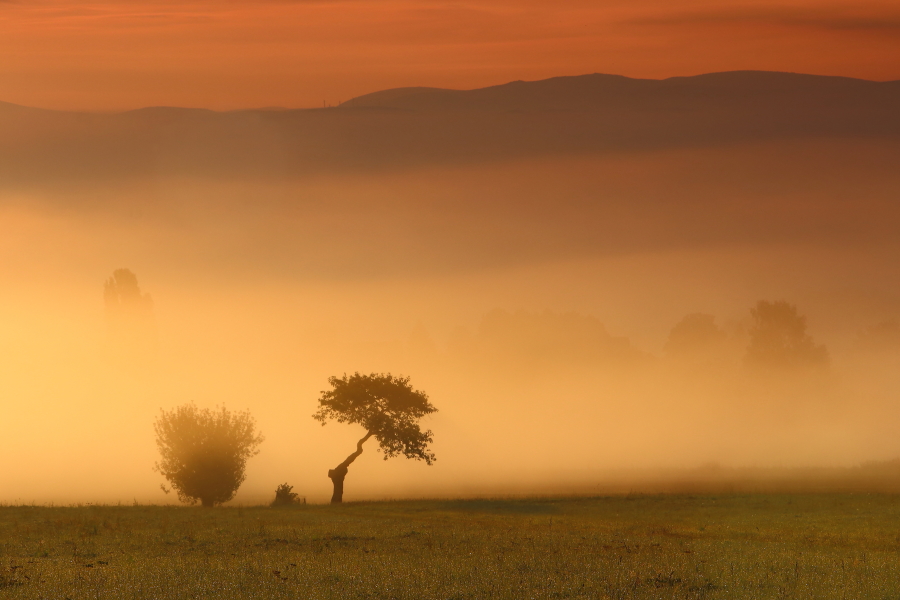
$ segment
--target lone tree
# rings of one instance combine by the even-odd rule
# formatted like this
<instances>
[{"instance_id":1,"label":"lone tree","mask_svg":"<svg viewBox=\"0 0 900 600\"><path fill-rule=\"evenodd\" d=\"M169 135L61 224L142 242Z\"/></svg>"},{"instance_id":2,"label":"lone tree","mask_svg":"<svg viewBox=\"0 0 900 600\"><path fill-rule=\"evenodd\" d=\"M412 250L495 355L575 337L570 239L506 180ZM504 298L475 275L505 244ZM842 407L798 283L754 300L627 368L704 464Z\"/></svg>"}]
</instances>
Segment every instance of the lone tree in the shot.
<instances>
[{"instance_id":1,"label":"lone tree","mask_svg":"<svg viewBox=\"0 0 900 600\"><path fill-rule=\"evenodd\" d=\"M437 411L430 403L425 393L412 388L407 377L395 377L390 374L378 374L362 375L357 372L353 376L332 377L328 380L333 389L321 393L318 410L312 417L324 424L332 419L340 423L354 423L362 426L367 432L357 443L357 450L335 468L328 471L334 487L331 503L342 503L343 483L349 466L363 451L363 445L371 436L377 439L385 459L400 455L432 464L436 457L427 447L433 440L431 430L421 431L418 421L421 417Z\"/></svg>"},{"instance_id":2,"label":"lone tree","mask_svg":"<svg viewBox=\"0 0 900 600\"><path fill-rule=\"evenodd\" d=\"M193 403L175 408L168 412L163 410L155 423L156 441L162 458L155 467L171 484L178 494L180 501L193 504L199 500L204 507L211 507L231 500L245 479L245 466L248 458L257 454L259 445L264 439L262 435L255 432L255 422L249 412L231 412L222 406L214 410L197 408Z\"/></svg>"},{"instance_id":3,"label":"lone tree","mask_svg":"<svg viewBox=\"0 0 900 600\"><path fill-rule=\"evenodd\" d=\"M829 360L827 350L824 345L816 345L806 331L806 319L798 313L796 306L784 301L760 301L750 310L753 321L750 331L750 343L747 350L746 361L757 366L792 368L807 366L826 366Z\"/></svg>"}]
</instances>

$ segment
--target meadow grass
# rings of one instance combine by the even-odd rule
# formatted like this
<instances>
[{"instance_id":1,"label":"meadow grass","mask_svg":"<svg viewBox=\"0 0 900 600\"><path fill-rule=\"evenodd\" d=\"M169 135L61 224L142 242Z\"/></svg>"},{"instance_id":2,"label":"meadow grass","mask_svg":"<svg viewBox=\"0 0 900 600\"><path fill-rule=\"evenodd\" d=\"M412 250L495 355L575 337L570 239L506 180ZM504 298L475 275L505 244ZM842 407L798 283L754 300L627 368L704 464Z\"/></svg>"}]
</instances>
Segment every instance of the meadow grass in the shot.
<instances>
[{"instance_id":1,"label":"meadow grass","mask_svg":"<svg viewBox=\"0 0 900 600\"><path fill-rule=\"evenodd\" d=\"M900 498L890 495L668 495L559 499L407 501L356 503L333 506L191 508L154 506L0 507L0 598L26 599L169 598L433 599L654 598L829 598L868 599L900 597Z\"/></svg>"}]
</instances>

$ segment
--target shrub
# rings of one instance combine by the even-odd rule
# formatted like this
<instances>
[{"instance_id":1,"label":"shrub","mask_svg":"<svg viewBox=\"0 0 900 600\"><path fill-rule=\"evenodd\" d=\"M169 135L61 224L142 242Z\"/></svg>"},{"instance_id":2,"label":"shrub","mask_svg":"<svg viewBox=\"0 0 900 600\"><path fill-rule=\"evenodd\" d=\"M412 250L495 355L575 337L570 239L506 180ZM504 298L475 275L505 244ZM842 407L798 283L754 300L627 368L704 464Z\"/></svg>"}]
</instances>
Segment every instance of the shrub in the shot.
<instances>
[{"instance_id":1,"label":"shrub","mask_svg":"<svg viewBox=\"0 0 900 600\"><path fill-rule=\"evenodd\" d=\"M215 410L199 409L191 403L167 412L163 411L155 423L156 441L162 458L155 467L171 484L178 494L180 501L193 504L199 500L203 506L209 507L231 500L245 478L246 459L258 453L258 446L264 439L262 435L255 432L255 422L249 412L233 413L222 407Z\"/></svg>"},{"instance_id":2,"label":"shrub","mask_svg":"<svg viewBox=\"0 0 900 600\"><path fill-rule=\"evenodd\" d=\"M278 486L275 493L275 497L270 506L285 506L299 504L305 504L305 498L301 498L297 493L293 492L293 486L285 483Z\"/></svg>"}]
</instances>

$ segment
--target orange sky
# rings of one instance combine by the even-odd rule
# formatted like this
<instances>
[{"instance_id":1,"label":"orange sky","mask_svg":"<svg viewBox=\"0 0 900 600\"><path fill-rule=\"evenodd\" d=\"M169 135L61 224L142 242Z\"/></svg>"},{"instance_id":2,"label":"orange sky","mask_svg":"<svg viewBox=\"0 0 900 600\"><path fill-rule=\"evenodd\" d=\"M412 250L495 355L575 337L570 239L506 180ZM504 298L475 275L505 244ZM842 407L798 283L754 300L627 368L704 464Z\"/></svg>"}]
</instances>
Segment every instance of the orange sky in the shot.
<instances>
[{"instance_id":1,"label":"orange sky","mask_svg":"<svg viewBox=\"0 0 900 600\"><path fill-rule=\"evenodd\" d=\"M0 0L0 101L60 109L124 109L152 105L200 106L221 109L269 106L314 107L385 88L418 85L460 88L480 87L515 80L597 72L656 78L737 69L765 69L851 76L879 80L900 79L900 6L897 2L718 0L483 0L479 2L431 0L185 0L68 2L64 0Z\"/></svg>"}]
</instances>

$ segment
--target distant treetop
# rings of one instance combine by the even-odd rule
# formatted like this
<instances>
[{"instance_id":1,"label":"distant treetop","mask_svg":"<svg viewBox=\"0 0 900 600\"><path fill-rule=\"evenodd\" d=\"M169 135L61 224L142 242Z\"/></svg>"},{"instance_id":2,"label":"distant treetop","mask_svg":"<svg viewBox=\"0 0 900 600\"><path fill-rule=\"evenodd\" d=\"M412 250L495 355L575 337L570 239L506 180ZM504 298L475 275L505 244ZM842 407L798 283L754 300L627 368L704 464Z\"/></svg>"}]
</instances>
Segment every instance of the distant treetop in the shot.
<instances>
[{"instance_id":1,"label":"distant treetop","mask_svg":"<svg viewBox=\"0 0 900 600\"><path fill-rule=\"evenodd\" d=\"M807 333L806 319L798 313L796 306L784 301L760 301L750 311L753 322L750 332L750 341L745 360L750 364L759 366L778 367L826 366L830 360L825 345L817 345Z\"/></svg>"}]
</instances>

